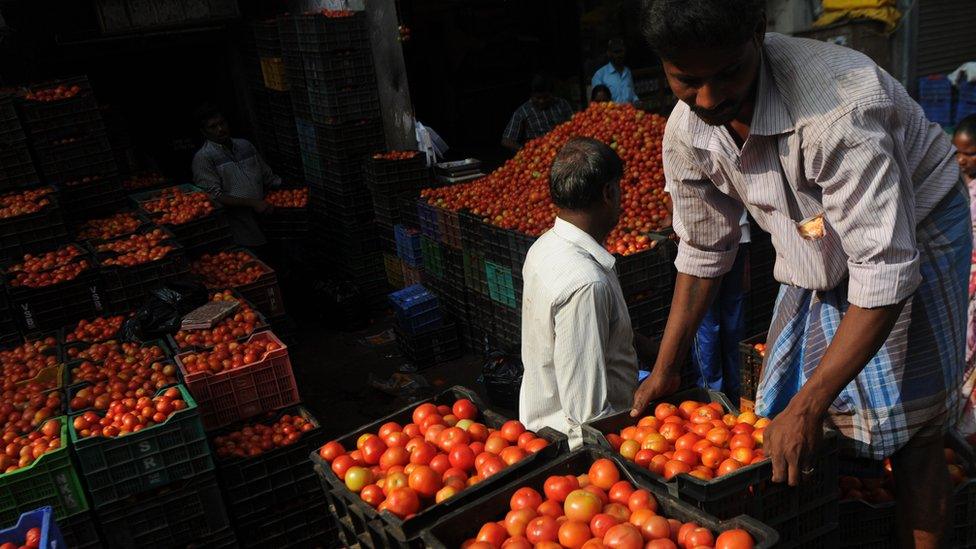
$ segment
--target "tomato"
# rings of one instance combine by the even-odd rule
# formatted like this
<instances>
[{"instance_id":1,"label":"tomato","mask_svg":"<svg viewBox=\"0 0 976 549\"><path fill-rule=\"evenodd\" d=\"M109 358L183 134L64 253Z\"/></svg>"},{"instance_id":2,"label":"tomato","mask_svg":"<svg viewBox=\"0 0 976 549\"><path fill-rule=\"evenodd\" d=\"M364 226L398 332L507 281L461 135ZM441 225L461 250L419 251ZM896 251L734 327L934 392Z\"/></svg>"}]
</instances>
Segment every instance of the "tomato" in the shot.
<instances>
[{"instance_id":1,"label":"tomato","mask_svg":"<svg viewBox=\"0 0 976 549\"><path fill-rule=\"evenodd\" d=\"M610 529L605 535L602 542L610 549L642 549L644 545L644 541L640 532L636 527L630 524L618 524Z\"/></svg>"},{"instance_id":2,"label":"tomato","mask_svg":"<svg viewBox=\"0 0 976 549\"><path fill-rule=\"evenodd\" d=\"M686 546L691 547L707 546L710 547L714 545L715 539L710 530L700 527L694 529L687 533L685 541Z\"/></svg>"},{"instance_id":3,"label":"tomato","mask_svg":"<svg viewBox=\"0 0 976 549\"><path fill-rule=\"evenodd\" d=\"M412 414L412 420L415 425L419 426L423 423L424 419L433 414L437 414L437 407L431 403L424 403L415 408Z\"/></svg>"},{"instance_id":4,"label":"tomato","mask_svg":"<svg viewBox=\"0 0 976 549\"><path fill-rule=\"evenodd\" d=\"M364 461L370 465L375 465L379 463L382 455L387 449L387 447L380 437L374 436L366 440L363 444L360 450L362 453Z\"/></svg>"},{"instance_id":5,"label":"tomato","mask_svg":"<svg viewBox=\"0 0 976 549\"><path fill-rule=\"evenodd\" d=\"M343 454L333 459L331 467L333 472L340 480L344 480L347 470L355 465L354 459L348 455Z\"/></svg>"},{"instance_id":6,"label":"tomato","mask_svg":"<svg viewBox=\"0 0 976 549\"><path fill-rule=\"evenodd\" d=\"M383 484L384 493L388 496L394 489L408 487L409 479L407 474L403 472L393 472L386 475L384 486Z\"/></svg>"},{"instance_id":7,"label":"tomato","mask_svg":"<svg viewBox=\"0 0 976 549\"><path fill-rule=\"evenodd\" d=\"M441 475L451 468L451 464L448 456L444 454L438 454L429 462L429 467Z\"/></svg>"},{"instance_id":8,"label":"tomato","mask_svg":"<svg viewBox=\"0 0 976 549\"><path fill-rule=\"evenodd\" d=\"M549 443L546 439L542 438L535 438L527 443L526 442L525 450L531 454L535 454L547 447Z\"/></svg>"},{"instance_id":9,"label":"tomato","mask_svg":"<svg viewBox=\"0 0 976 549\"><path fill-rule=\"evenodd\" d=\"M631 515L631 512L625 505L617 503L610 503L612 504L605 505L602 513L610 515L617 519L620 522L628 522Z\"/></svg>"},{"instance_id":10,"label":"tomato","mask_svg":"<svg viewBox=\"0 0 976 549\"><path fill-rule=\"evenodd\" d=\"M536 510L543 503L542 496L537 491L530 487L522 487L514 492L510 500L510 507L513 510L528 509Z\"/></svg>"},{"instance_id":11,"label":"tomato","mask_svg":"<svg viewBox=\"0 0 976 549\"><path fill-rule=\"evenodd\" d=\"M557 534L560 545L569 549L580 549L586 541L592 537L588 523L571 520L568 520L560 525Z\"/></svg>"},{"instance_id":12,"label":"tomato","mask_svg":"<svg viewBox=\"0 0 976 549\"><path fill-rule=\"evenodd\" d=\"M425 465L430 463L430 462L438 453L437 449L432 445L426 442L423 442L417 445L410 455L410 463L420 464Z\"/></svg>"},{"instance_id":13,"label":"tomato","mask_svg":"<svg viewBox=\"0 0 976 549\"><path fill-rule=\"evenodd\" d=\"M393 447L387 449L380 458L379 463L381 469L385 470L389 469L389 467L397 465L404 466L410 462L410 453L405 448L399 447Z\"/></svg>"},{"instance_id":14,"label":"tomato","mask_svg":"<svg viewBox=\"0 0 976 549\"><path fill-rule=\"evenodd\" d=\"M558 518L563 516L563 509L561 504L554 500L547 500L538 506L537 511L539 515L549 516L553 518Z\"/></svg>"},{"instance_id":15,"label":"tomato","mask_svg":"<svg viewBox=\"0 0 976 549\"><path fill-rule=\"evenodd\" d=\"M551 476L544 482L544 491L546 498L561 503L565 501L567 496L573 491L579 488L578 480L574 477L560 476Z\"/></svg>"},{"instance_id":16,"label":"tomato","mask_svg":"<svg viewBox=\"0 0 976 549\"><path fill-rule=\"evenodd\" d=\"M504 542L501 549L534 549L533 544L528 541L525 537L519 536L515 537L513 536Z\"/></svg>"},{"instance_id":17,"label":"tomato","mask_svg":"<svg viewBox=\"0 0 976 549\"><path fill-rule=\"evenodd\" d=\"M649 509L655 512L657 511L658 507L657 501L651 493L642 489L638 489L633 492L628 500L628 507L632 513L633 512L642 509Z\"/></svg>"},{"instance_id":18,"label":"tomato","mask_svg":"<svg viewBox=\"0 0 976 549\"><path fill-rule=\"evenodd\" d=\"M534 433L527 431L519 436L517 443L517 447L521 448L524 450L527 444L536 439L536 437Z\"/></svg>"},{"instance_id":19,"label":"tomato","mask_svg":"<svg viewBox=\"0 0 976 549\"><path fill-rule=\"evenodd\" d=\"M567 495L564 504L564 513L569 520L574 521L579 521L588 524L592 518L602 510L603 503L597 495L584 489L578 489Z\"/></svg>"},{"instance_id":20,"label":"tomato","mask_svg":"<svg viewBox=\"0 0 976 549\"><path fill-rule=\"evenodd\" d=\"M672 540L668 539L657 539L649 541L645 546L644 549L678 549L678 547Z\"/></svg>"},{"instance_id":21,"label":"tomato","mask_svg":"<svg viewBox=\"0 0 976 549\"><path fill-rule=\"evenodd\" d=\"M353 466L346 471L344 479L346 487L351 491L358 493L366 486L373 482L373 475L371 471L363 467Z\"/></svg>"},{"instance_id":22,"label":"tomato","mask_svg":"<svg viewBox=\"0 0 976 549\"><path fill-rule=\"evenodd\" d=\"M477 407L468 399L458 399L452 407L453 415L462 420L466 419L471 420L477 419L478 411Z\"/></svg>"},{"instance_id":23,"label":"tomato","mask_svg":"<svg viewBox=\"0 0 976 549\"><path fill-rule=\"evenodd\" d=\"M500 430L501 436L510 443L516 443L521 435L526 432L526 430L522 423L517 420L509 420L503 424Z\"/></svg>"},{"instance_id":24,"label":"tomato","mask_svg":"<svg viewBox=\"0 0 976 549\"><path fill-rule=\"evenodd\" d=\"M498 455L506 465L513 465L528 455L526 451L516 446L510 446L503 449Z\"/></svg>"},{"instance_id":25,"label":"tomato","mask_svg":"<svg viewBox=\"0 0 976 549\"><path fill-rule=\"evenodd\" d=\"M589 525L592 535L602 540L608 530L621 522L614 516L604 513L599 513L592 518Z\"/></svg>"},{"instance_id":26,"label":"tomato","mask_svg":"<svg viewBox=\"0 0 976 549\"><path fill-rule=\"evenodd\" d=\"M631 494L633 493L634 489L630 482L625 480L620 480L612 485L609 491L608 495L611 502L626 504Z\"/></svg>"},{"instance_id":27,"label":"tomato","mask_svg":"<svg viewBox=\"0 0 976 549\"><path fill-rule=\"evenodd\" d=\"M666 538L670 537L671 529L667 519L659 515L654 515L646 520L641 527L641 532L644 539L649 541L656 539Z\"/></svg>"},{"instance_id":28,"label":"tomato","mask_svg":"<svg viewBox=\"0 0 976 549\"><path fill-rule=\"evenodd\" d=\"M437 445L445 452L449 453L456 445L467 445L470 441L469 435L461 429L456 427L449 427L440 432L437 439Z\"/></svg>"},{"instance_id":29,"label":"tomato","mask_svg":"<svg viewBox=\"0 0 976 549\"><path fill-rule=\"evenodd\" d=\"M430 467L421 465L412 471L408 478L408 486L422 497L432 498L443 486L441 475Z\"/></svg>"},{"instance_id":30,"label":"tomato","mask_svg":"<svg viewBox=\"0 0 976 549\"><path fill-rule=\"evenodd\" d=\"M507 531L497 523L493 522L488 522L483 525L476 538L477 541L490 543L494 548L500 548L502 544L508 536Z\"/></svg>"},{"instance_id":31,"label":"tomato","mask_svg":"<svg viewBox=\"0 0 976 549\"><path fill-rule=\"evenodd\" d=\"M525 530L525 536L530 543L537 544L544 542L556 542L558 535L558 530L559 526L554 517L543 515L530 521Z\"/></svg>"},{"instance_id":32,"label":"tomato","mask_svg":"<svg viewBox=\"0 0 976 549\"><path fill-rule=\"evenodd\" d=\"M594 461L589 469L588 474L591 483L596 486L604 490L610 490L612 486L620 480L620 475L616 465L610 460L605 458L601 458Z\"/></svg>"},{"instance_id":33,"label":"tomato","mask_svg":"<svg viewBox=\"0 0 976 549\"><path fill-rule=\"evenodd\" d=\"M496 455L500 454L502 450L509 446L508 440L498 434L491 434L488 438L485 444L485 451Z\"/></svg>"},{"instance_id":34,"label":"tomato","mask_svg":"<svg viewBox=\"0 0 976 549\"><path fill-rule=\"evenodd\" d=\"M505 528L510 536L524 536L526 528L529 522L538 516L537 512L532 508L521 508L521 509L509 511L506 515L504 522Z\"/></svg>"},{"instance_id":35,"label":"tomato","mask_svg":"<svg viewBox=\"0 0 976 549\"><path fill-rule=\"evenodd\" d=\"M363 501L375 508L384 501L386 496L381 488L375 484L369 484L361 489L360 496Z\"/></svg>"},{"instance_id":36,"label":"tomato","mask_svg":"<svg viewBox=\"0 0 976 549\"><path fill-rule=\"evenodd\" d=\"M656 516L654 512L649 509L638 509L631 514L629 518L628 522L638 528L642 528L643 526L651 517Z\"/></svg>"},{"instance_id":37,"label":"tomato","mask_svg":"<svg viewBox=\"0 0 976 549\"><path fill-rule=\"evenodd\" d=\"M389 493L385 502L386 509L395 515L402 519L417 513L420 507L420 501L416 492L409 488L400 487L393 490Z\"/></svg>"},{"instance_id":38,"label":"tomato","mask_svg":"<svg viewBox=\"0 0 976 549\"><path fill-rule=\"evenodd\" d=\"M449 459L452 467L455 467L464 471L469 471L473 469L475 456L470 447L463 445L458 445L453 448L449 454Z\"/></svg>"},{"instance_id":39,"label":"tomato","mask_svg":"<svg viewBox=\"0 0 976 549\"><path fill-rule=\"evenodd\" d=\"M654 417L661 421L665 420L668 417L675 415L678 411L677 407L672 404L668 403L659 403L655 408L654 413Z\"/></svg>"},{"instance_id":40,"label":"tomato","mask_svg":"<svg viewBox=\"0 0 976 549\"><path fill-rule=\"evenodd\" d=\"M640 444L635 440L625 440L621 445L619 452L625 458L631 461L635 459L636 455L640 449Z\"/></svg>"},{"instance_id":41,"label":"tomato","mask_svg":"<svg viewBox=\"0 0 976 549\"><path fill-rule=\"evenodd\" d=\"M741 464L733 459L729 458L724 460L719 466L717 472L717 476L723 476L727 474L731 473L741 468Z\"/></svg>"},{"instance_id":42,"label":"tomato","mask_svg":"<svg viewBox=\"0 0 976 549\"><path fill-rule=\"evenodd\" d=\"M741 529L733 529L721 533L715 541L714 549L752 549L754 546L754 541L749 533Z\"/></svg>"},{"instance_id":43,"label":"tomato","mask_svg":"<svg viewBox=\"0 0 976 549\"><path fill-rule=\"evenodd\" d=\"M388 435L397 432L402 432L402 427L397 423L392 421L383 424L379 429L377 434L381 439L385 439Z\"/></svg>"},{"instance_id":44,"label":"tomato","mask_svg":"<svg viewBox=\"0 0 976 549\"><path fill-rule=\"evenodd\" d=\"M699 528L699 525L693 522L689 522L682 525L679 529L677 540L679 545L683 546L687 546L687 538L689 533L695 529Z\"/></svg>"}]
</instances>

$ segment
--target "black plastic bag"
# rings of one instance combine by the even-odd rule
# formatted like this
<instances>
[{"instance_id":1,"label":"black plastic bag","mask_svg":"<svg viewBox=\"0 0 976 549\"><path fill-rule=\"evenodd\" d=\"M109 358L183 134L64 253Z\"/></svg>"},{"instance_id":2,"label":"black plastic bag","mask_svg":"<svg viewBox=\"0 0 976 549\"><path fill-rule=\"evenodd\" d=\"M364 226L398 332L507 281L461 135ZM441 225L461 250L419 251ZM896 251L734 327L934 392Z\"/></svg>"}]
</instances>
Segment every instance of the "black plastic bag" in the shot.
<instances>
[{"instance_id":1,"label":"black plastic bag","mask_svg":"<svg viewBox=\"0 0 976 549\"><path fill-rule=\"evenodd\" d=\"M524 369L519 357L499 352L491 352L486 358L482 368L481 382L485 387L487 395L490 401L497 406L516 411L518 410L519 395Z\"/></svg>"},{"instance_id":2,"label":"black plastic bag","mask_svg":"<svg viewBox=\"0 0 976 549\"><path fill-rule=\"evenodd\" d=\"M137 310L134 315L125 322L121 331L123 337L130 341L144 341L174 334L179 330L183 316L206 303L208 299L207 289L201 284L188 281L169 282L163 287L152 290L144 305Z\"/></svg>"}]
</instances>

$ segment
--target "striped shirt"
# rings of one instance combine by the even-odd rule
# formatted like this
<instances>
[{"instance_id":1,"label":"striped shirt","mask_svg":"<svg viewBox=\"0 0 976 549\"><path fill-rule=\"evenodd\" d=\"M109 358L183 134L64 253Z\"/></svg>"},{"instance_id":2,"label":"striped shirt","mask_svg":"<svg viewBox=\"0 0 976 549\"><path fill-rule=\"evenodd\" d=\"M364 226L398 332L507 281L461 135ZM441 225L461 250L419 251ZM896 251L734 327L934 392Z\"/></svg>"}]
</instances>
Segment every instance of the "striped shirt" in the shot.
<instances>
[{"instance_id":1,"label":"striped shirt","mask_svg":"<svg viewBox=\"0 0 976 549\"><path fill-rule=\"evenodd\" d=\"M559 97L553 97L550 105L545 109L541 110L536 107L531 100L525 102L517 109L511 118L503 134L503 138L521 144L549 133L554 127L569 120L573 114L573 109L567 101Z\"/></svg>"},{"instance_id":2,"label":"striped shirt","mask_svg":"<svg viewBox=\"0 0 976 549\"><path fill-rule=\"evenodd\" d=\"M539 238L530 248L523 267L524 291L522 310L522 359L524 367L519 406L520 420L532 431L547 426L567 434L572 449L582 445L581 424L604 415L631 407L637 380L637 362L629 313L614 268L615 258L589 235L572 224L557 217L554 227Z\"/></svg>"},{"instance_id":3,"label":"striped shirt","mask_svg":"<svg viewBox=\"0 0 976 549\"><path fill-rule=\"evenodd\" d=\"M894 304L912 295L920 281L917 227L958 181L960 175L947 134L926 119L922 110L899 83L863 54L831 44L770 33L766 36L750 135L739 150L726 128L708 126L680 101L668 122L663 147L665 176L674 202L674 229L681 239L676 265L680 272L709 279L726 273L734 262L740 235L739 222L744 206L762 228L771 234L776 251L775 278L782 283L812 290L829 290L849 276L848 301L865 308ZM820 215L824 221L824 236L810 241L798 233L798 222Z\"/></svg>"},{"instance_id":4,"label":"striped shirt","mask_svg":"<svg viewBox=\"0 0 976 549\"><path fill-rule=\"evenodd\" d=\"M250 142L243 139L232 139L232 147L228 149L208 139L194 157L192 166L195 183L216 198L225 193L236 198L263 199L267 188L279 186L281 182ZM226 211L235 242L243 246L260 246L268 242L259 227L253 211L249 208L227 208Z\"/></svg>"}]
</instances>

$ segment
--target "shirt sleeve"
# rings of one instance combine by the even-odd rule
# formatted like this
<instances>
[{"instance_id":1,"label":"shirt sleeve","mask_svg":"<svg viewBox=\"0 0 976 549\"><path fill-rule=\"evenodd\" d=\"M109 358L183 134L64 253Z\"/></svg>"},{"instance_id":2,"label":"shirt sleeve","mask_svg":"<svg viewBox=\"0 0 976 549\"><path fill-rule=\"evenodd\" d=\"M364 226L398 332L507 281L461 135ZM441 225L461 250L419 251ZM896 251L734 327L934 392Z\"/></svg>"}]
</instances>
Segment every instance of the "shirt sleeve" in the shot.
<instances>
[{"instance_id":1,"label":"shirt sleeve","mask_svg":"<svg viewBox=\"0 0 976 549\"><path fill-rule=\"evenodd\" d=\"M849 280L847 301L859 307L871 308L895 304L911 296L921 282L919 254L915 234L915 202L911 174L904 169L907 164L903 149L892 140L892 124L899 119L893 105L884 98L871 103L858 105L832 123L807 154L807 171L821 188L826 220L837 233L848 260Z\"/></svg>"},{"instance_id":2,"label":"shirt sleeve","mask_svg":"<svg viewBox=\"0 0 976 549\"><path fill-rule=\"evenodd\" d=\"M565 99L559 98L560 112L560 118L559 123L565 122L571 119L574 113L572 105Z\"/></svg>"},{"instance_id":3,"label":"shirt sleeve","mask_svg":"<svg viewBox=\"0 0 976 549\"><path fill-rule=\"evenodd\" d=\"M678 252L675 264L678 271L693 276L705 278L716 278L728 272L734 264L741 235L740 222L744 208L739 201L719 191L704 172L690 161L688 148L676 138L673 131L666 131L663 146L663 163L666 181L666 191L670 193L673 203L673 227L679 238Z\"/></svg>"},{"instance_id":4,"label":"shirt sleeve","mask_svg":"<svg viewBox=\"0 0 976 549\"><path fill-rule=\"evenodd\" d=\"M517 143L521 143L521 137L525 120L525 115L523 110L520 106L513 114L503 134L503 139L507 139Z\"/></svg>"},{"instance_id":5,"label":"shirt sleeve","mask_svg":"<svg viewBox=\"0 0 976 549\"><path fill-rule=\"evenodd\" d=\"M622 102L631 103L636 103L639 99L636 93L632 72L628 70L626 74L626 78L624 80L623 87L624 97L622 98Z\"/></svg>"},{"instance_id":6,"label":"shirt sleeve","mask_svg":"<svg viewBox=\"0 0 976 549\"><path fill-rule=\"evenodd\" d=\"M581 425L611 411L608 396L605 354L609 337L612 300L611 290L605 283L597 282L582 287L576 291L555 311L553 360L560 402L570 428L569 434L571 445L581 434Z\"/></svg>"},{"instance_id":7,"label":"shirt sleeve","mask_svg":"<svg viewBox=\"0 0 976 549\"><path fill-rule=\"evenodd\" d=\"M602 67L596 71L593 75L591 79L591 88L601 84L603 84L603 69Z\"/></svg>"},{"instance_id":8,"label":"shirt sleeve","mask_svg":"<svg viewBox=\"0 0 976 549\"><path fill-rule=\"evenodd\" d=\"M221 179L209 159L203 154L196 154L192 162L192 171L195 184L215 198L219 197L223 192Z\"/></svg>"}]
</instances>

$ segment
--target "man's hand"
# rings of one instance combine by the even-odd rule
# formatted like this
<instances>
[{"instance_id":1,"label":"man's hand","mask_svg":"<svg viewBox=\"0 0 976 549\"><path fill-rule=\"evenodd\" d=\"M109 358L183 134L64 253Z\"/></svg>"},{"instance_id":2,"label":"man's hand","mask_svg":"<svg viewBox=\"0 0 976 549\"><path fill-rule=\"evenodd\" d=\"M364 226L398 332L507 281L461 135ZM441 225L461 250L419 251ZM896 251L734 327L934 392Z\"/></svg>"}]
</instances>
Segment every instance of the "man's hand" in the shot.
<instances>
[{"instance_id":1,"label":"man's hand","mask_svg":"<svg viewBox=\"0 0 976 549\"><path fill-rule=\"evenodd\" d=\"M822 439L823 419L813 414L792 411L790 405L765 428L763 446L773 465L772 482L787 482L791 486L797 486L804 475L812 473L810 459Z\"/></svg>"},{"instance_id":2,"label":"man's hand","mask_svg":"<svg viewBox=\"0 0 976 549\"><path fill-rule=\"evenodd\" d=\"M640 415L651 401L670 395L677 391L680 386L680 375L676 373L670 373L662 374L660 368L655 368L652 372L641 384L635 393L634 400L631 412L631 417L636 417Z\"/></svg>"}]
</instances>

